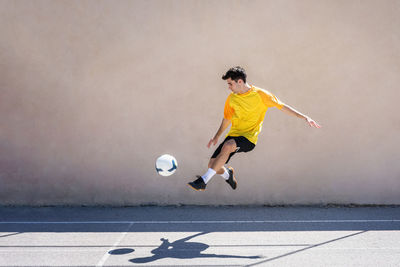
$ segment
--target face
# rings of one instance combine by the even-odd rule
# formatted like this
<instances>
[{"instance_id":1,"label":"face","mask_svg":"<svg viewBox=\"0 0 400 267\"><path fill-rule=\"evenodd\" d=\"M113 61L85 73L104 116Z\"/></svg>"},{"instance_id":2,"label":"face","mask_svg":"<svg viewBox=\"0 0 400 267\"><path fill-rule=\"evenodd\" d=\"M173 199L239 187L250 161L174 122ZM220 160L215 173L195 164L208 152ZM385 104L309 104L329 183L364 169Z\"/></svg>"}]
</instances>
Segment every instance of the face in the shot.
<instances>
[{"instance_id":1,"label":"face","mask_svg":"<svg viewBox=\"0 0 400 267\"><path fill-rule=\"evenodd\" d=\"M228 78L227 81L228 87L231 91L235 93L239 93L240 88L242 83L244 82L240 79L236 82L237 81L230 79L232 78Z\"/></svg>"}]
</instances>

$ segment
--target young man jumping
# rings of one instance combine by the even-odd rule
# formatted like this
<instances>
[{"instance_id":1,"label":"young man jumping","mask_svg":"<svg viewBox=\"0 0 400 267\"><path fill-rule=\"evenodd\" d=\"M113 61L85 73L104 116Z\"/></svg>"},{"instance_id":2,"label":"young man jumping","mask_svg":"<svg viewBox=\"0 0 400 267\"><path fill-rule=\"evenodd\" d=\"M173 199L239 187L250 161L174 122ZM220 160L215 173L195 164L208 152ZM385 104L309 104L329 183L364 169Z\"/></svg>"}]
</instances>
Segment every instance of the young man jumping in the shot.
<instances>
[{"instance_id":1,"label":"young man jumping","mask_svg":"<svg viewBox=\"0 0 400 267\"><path fill-rule=\"evenodd\" d=\"M246 81L247 76L245 70L238 66L230 69L222 76L222 80L226 80L229 88L232 92L228 97L225 103L223 120L217 132L214 136L208 143L208 149L212 145L216 145L221 135L228 127L231 123L231 128L224 141L220 144L211 157L208 166L207 172L201 176L197 176L196 180L187 184L195 190L204 191L208 182L216 174L220 174L235 191L237 184L233 167L224 167L235 153L242 152L248 152L254 149L257 143L258 136L261 131L265 114L268 108L275 107L289 114L305 120L311 127L320 128L321 126L309 117L304 115L288 105L283 103L275 96L267 91L249 84Z\"/></svg>"}]
</instances>

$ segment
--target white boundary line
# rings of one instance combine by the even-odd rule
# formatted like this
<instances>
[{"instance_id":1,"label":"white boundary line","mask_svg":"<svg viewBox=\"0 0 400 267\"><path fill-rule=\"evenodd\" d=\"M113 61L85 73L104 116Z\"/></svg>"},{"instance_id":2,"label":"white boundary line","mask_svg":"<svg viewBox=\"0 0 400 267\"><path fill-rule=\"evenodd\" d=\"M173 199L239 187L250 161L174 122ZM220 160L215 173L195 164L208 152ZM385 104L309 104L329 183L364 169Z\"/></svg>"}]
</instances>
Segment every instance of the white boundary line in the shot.
<instances>
[{"instance_id":1,"label":"white boundary line","mask_svg":"<svg viewBox=\"0 0 400 267\"><path fill-rule=\"evenodd\" d=\"M400 219L390 219L386 220L235 220L229 220L201 221L0 221L0 225L3 224L133 224L196 224L238 224L245 223L243 224L260 223L389 223L400 222Z\"/></svg>"},{"instance_id":2,"label":"white boundary line","mask_svg":"<svg viewBox=\"0 0 400 267\"><path fill-rule=\"evenodd\" d=\"M132 223L126 228L125 232L123 232L113 245L113 246L109 248L97 264L96 267L102 267L106 261L109 257L110 256L109 251L114 250L119 244L126 235L133 224Z\"/></svg>"}]
</instances>

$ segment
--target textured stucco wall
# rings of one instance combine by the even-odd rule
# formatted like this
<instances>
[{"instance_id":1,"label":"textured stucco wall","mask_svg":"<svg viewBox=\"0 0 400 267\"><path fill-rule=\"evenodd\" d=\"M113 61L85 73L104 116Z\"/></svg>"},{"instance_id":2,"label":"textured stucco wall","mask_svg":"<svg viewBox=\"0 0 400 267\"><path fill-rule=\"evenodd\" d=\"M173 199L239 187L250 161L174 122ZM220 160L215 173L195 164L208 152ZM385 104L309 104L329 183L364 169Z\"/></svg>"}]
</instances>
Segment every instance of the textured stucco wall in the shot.
<instances>
[{"instance_id":1,"label":"textured stucco wall","mask_svg":"<svg viewBox=\"0 0 400 267\"><path fill-rule=\"evenodd\" d=\"M0 7L0 204L108 204L117 205L155 203L160 204L274 204L350 203L400 204L400 117L396 110L400 92L400 1L353 0L249 1L3 1ZM215 176L205 192L193 192L186 185L195 175L204 173L211 151L205 146L216 131L222 118L223 105L229 92L221 76L228 68L240 64L247 69L250 83L269 90L285 102L318 121L324 127L319 130L309 128L304 122L274 109L269 110L256 149L251 153L237 155L231 162L237 171L239 189L233 192L221 177ZM154 159L164 153L174 154L179 162L179 170L170 178L159 177L154 170Z\"/></svg>"}]
</instances>

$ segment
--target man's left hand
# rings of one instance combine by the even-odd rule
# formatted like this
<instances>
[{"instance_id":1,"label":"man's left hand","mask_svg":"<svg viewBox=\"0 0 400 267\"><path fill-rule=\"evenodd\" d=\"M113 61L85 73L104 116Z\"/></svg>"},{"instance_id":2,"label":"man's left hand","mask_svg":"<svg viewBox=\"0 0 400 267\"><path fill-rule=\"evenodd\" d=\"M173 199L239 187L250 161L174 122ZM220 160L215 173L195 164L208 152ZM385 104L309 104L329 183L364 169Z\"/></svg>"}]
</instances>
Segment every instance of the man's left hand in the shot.
<instances>
[{"instance_id":1,"label":"man's left hand","mask_svg":"<svg viewBox=\"0 0 400 267\"><path fill-rule=\"evenodd\" d=\"M306 117L307 123L308 123L310 127L321 128L321 126L316 122L310 118L308 117Z\"/></svg>"}]
</instances>

